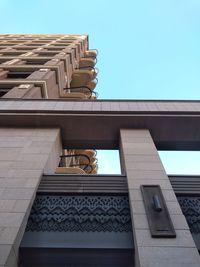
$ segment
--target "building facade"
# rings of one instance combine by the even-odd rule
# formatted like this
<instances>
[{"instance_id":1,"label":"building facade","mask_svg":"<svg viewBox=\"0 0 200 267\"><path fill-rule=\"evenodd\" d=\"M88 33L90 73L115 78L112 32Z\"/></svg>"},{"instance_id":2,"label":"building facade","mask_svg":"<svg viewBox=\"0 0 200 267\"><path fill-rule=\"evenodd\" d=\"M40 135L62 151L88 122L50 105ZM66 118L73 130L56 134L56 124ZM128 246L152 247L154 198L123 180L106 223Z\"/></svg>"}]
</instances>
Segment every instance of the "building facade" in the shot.
<instances>
[{"instance_id":1,"label":"building facade","mask_svg":"<svg viewBox=\"0 0 200 267\"><path fill-rule=\"evenodd\" d=\"M174 150L200 150L200 101L176 101L98 100L95 90L98 72L95 66L97 59L97 50L89 50L88 35L0 35L0 202L0 266L14 267L65 266L94 266L171 267L188 266L195 267L200 266L199 249L200 218L199 207L200 178L196 176L177 176L169 177L166 173L158 154L157 149ZM96 149L120 149L122 175L98 175L98 169Z\"/></svg>"}]
</instances>

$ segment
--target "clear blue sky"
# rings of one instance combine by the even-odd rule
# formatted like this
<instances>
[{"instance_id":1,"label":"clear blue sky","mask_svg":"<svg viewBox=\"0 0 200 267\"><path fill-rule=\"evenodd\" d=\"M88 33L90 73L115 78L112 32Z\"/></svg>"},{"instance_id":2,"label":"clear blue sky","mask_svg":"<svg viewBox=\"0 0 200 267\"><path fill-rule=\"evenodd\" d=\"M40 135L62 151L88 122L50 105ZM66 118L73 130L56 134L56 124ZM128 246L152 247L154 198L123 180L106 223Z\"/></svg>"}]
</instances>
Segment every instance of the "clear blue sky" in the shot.
<instances>
[{"instance_id":1,"label":"clear blue sky","mask_svg":"<svg viewBox=\"0 0 200 267\"><path fill-rule=\"evenodd\" d=\"M121 1L117 0L75 0L58 0L54 1L48 0L36 0L32 1L18 0L0 0L0 17L1 33L88 33L90 37L90 47L99 49L98 68L100 68L98 90L100 98L131 99L200 99L200 30L200 0L125 0ZM190 171L195 171L193 166ZM173 157L168 157L171 161ZM200 169L196 169L199 174Z\"/></svg>"}]
</instances>

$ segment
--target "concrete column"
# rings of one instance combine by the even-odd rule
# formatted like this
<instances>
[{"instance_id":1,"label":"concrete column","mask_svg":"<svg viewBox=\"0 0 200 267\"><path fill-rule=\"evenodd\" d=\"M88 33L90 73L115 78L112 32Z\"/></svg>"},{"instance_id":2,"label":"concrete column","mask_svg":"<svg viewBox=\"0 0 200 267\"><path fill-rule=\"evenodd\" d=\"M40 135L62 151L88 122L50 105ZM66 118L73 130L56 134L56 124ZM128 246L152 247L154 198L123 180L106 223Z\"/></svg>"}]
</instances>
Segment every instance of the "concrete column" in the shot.
<instances>
[{"instance_id":1,"label":"concrete column","mask_svg":"<svg viewBox=\"0 0 200 267\"><path fill-rule=\"evenodd\" d=\"M48 173L53 171L57 165L59 160L59 156L61 149L60 133L58 129L32 129L0 128L0 267L4 266L9 267L14 267L18 266L18 249L23 236L27 221L35 196L39 182L44 171Z\"/></svg>"},{"instance_id":2,"label":"concrete column","mask_svg":"<svg viewBox=\"0 0 200 267\"><path fill-rule=\"evenodd\" d=\"M200 267L200 258L186 221L184 216L181 210L167 175L165 171L151 136L148 130L121 130L121 150L122 158L125 170L127 176L132 220L134 243L135 241L135 256L136 260L135 265L137 267ZM152 238L150 232L144 207L140 186L144 184L159 184L161 187L177 236L176 238Z\"/></svg>"}]
</instances>

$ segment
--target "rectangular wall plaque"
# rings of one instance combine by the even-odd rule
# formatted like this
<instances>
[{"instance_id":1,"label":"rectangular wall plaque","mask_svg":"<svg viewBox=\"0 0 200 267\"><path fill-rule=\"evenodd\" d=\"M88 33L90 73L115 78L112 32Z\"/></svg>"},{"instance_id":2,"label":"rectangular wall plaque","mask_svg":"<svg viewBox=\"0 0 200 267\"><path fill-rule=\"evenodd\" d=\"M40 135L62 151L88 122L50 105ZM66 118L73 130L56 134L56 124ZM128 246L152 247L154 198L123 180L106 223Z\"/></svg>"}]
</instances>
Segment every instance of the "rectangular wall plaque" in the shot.
<instances>
[{"instance_id":1,"label":"rectangular wall plaque","mask_svg":"<svg viewBox=\"0 0 200 267\"><path fill-rule=\"evenodd\" d=\"M163 195L161 189L159 185L141 185L141 189L142 193L147 217L150 229L151 235L153 237L158 237L173 238L177 237L169 214Z\"/></svg>"}]
</instances>

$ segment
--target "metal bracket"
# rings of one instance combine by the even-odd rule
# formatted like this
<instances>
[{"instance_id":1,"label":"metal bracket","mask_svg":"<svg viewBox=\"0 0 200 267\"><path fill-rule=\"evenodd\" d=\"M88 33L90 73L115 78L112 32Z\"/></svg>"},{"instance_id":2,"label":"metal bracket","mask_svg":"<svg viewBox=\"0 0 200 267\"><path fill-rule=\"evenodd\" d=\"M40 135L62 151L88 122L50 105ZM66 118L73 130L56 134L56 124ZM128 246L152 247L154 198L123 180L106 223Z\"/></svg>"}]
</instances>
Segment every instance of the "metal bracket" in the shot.
<instances>
[{"instance_id":1,"label":"metal bracket","mask_svg":"<svg viewBox=\"0 0 200 267\"><path fill-rule=\"evenodd\" d=\"M144 204L148 221L150 229L151 235L153 237L175 238L176 234L169 214L161 189L159 185L141 185L141 191L143 196Z\"/></svg>"}]
</instances>

